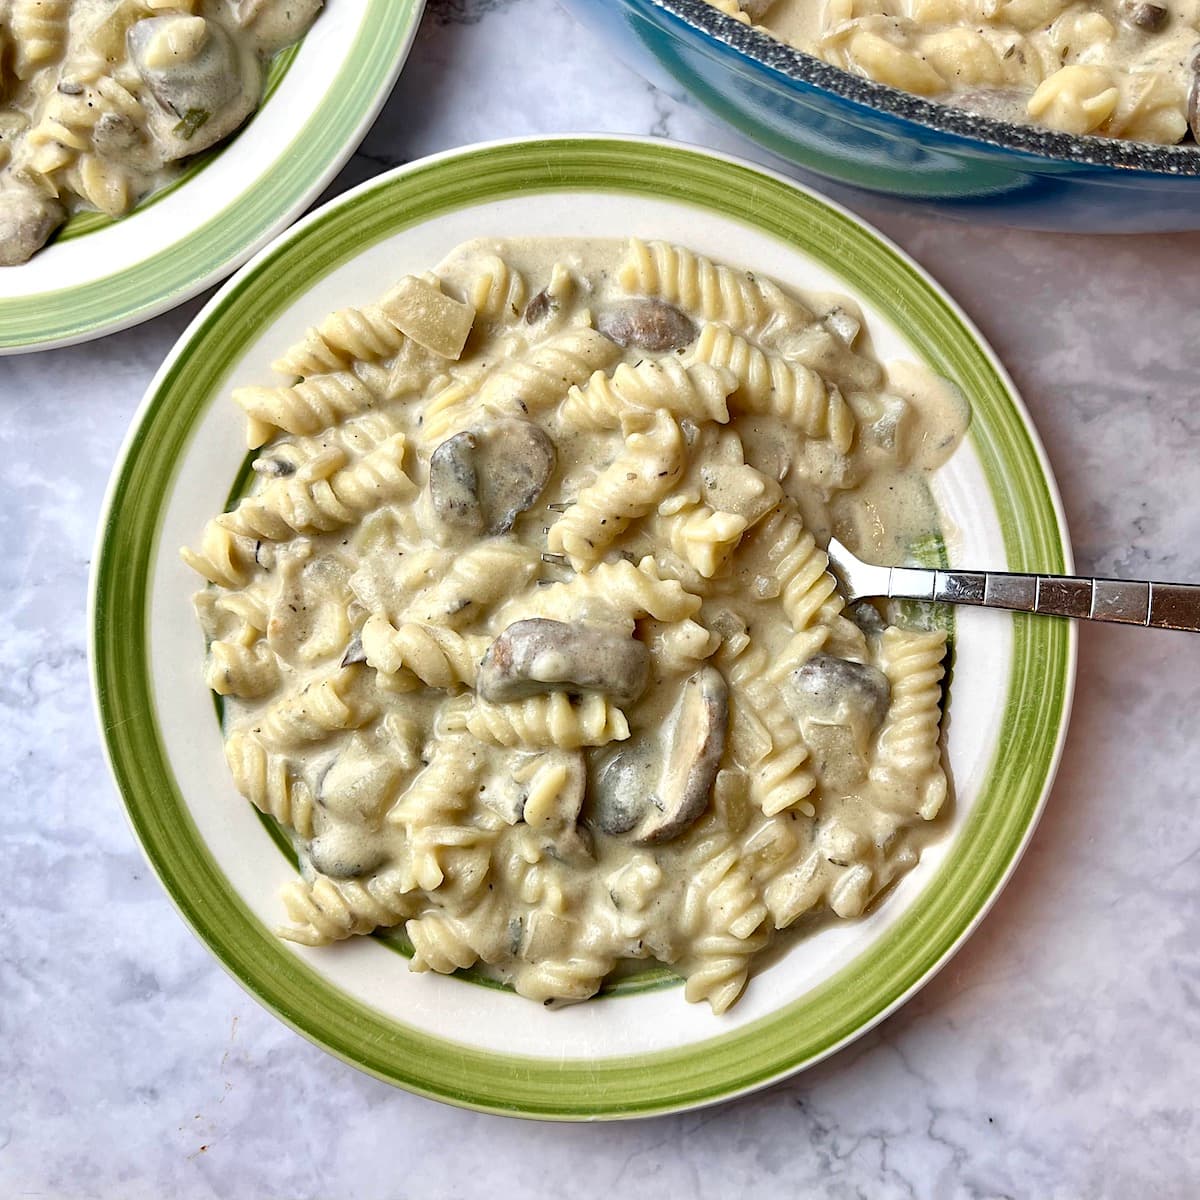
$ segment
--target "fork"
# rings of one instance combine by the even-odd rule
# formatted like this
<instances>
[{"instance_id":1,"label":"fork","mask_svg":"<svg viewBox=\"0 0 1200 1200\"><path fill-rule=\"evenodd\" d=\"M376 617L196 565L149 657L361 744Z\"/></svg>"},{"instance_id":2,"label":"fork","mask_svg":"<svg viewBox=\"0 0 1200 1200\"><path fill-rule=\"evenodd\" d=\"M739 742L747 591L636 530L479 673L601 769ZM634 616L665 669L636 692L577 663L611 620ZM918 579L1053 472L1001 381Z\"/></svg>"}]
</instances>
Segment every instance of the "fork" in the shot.
<instances>
[{"instance_id":1,"label":"fork","mask_svg":"<svg viewBox=\"0 0 1200 1200\"><path fill-rule=\"evenodd\" d=\"M830 564L843 586L848 601L870 598L895 598L980 606L1023 612L1187 631L1200 631L1200 585L1033 574L880 566L862 562L834 537L827 546Z\"/></svg>"}]
</instances>

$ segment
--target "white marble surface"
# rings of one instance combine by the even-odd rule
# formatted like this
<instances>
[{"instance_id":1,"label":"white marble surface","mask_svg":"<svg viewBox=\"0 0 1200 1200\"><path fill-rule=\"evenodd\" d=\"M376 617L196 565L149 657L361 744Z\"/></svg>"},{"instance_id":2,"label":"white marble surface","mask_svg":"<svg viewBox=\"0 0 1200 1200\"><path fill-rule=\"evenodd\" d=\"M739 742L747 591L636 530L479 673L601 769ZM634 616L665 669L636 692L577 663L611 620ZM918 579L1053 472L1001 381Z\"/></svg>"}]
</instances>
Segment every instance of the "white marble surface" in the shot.
<instances>
[{"instance_id":1,"label":"white marble surface","mask_svg":"<svg viewBox=\"0 0 1200 1200\"><path fill-rule=\"evenodd\" d=\"M88 346L1 362L0 762L5 813L0 828L0 1197L115 1198L355 1197L370 1200L503 1194L581 1200L622 1192L698 1200L734 1196L1001 1198L1192 1197L1200 1193L1200 1132L1195 1099L1200 1067L1200 753L1196 736L1200 638L1096 627L1083 630L1076 720L1049 810L1013 883L971 943L915 1001L858 1044L806 1075L742 1101L690 1115L605 1127L554 1127L465 1113L398 1092L326 1056L257 1008L184 928L136 850L101 760L87 692L85 594L93 534L106 477L135 405L158 363L200 301L145 326ZM960 228L887 214L878 220L958 296L996 345L1020 383L1060 476L1081 570L1200 579L1200 236L1102 240ZM735 140L611 63L598 68L584 35L548 0L433 0L410 66L383 117L334 190L417 155L478 138L570 129L651 132L737 149Z\"/></svg>"}]
</instances>

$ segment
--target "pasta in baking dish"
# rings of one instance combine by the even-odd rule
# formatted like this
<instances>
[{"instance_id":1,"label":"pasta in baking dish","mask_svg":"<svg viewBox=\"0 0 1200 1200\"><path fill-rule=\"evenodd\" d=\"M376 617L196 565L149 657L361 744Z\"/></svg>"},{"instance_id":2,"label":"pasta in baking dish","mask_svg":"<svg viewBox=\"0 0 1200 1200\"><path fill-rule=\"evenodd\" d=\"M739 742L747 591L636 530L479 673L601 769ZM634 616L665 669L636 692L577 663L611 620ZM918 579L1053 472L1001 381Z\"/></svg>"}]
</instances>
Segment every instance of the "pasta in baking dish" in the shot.
<instances>
[{"instance_id":1,"label":"pasta in baking dish","mask_svg":"<svg viewBox=\"0 0 1200 1200\"><path fill-rule=\"evenodd\" d=\"M656 959L686 978L686 996L724 1011L743 990L754 956L805 913L855 917L916 860L948 793L939 739L945 631L900 626L869 605L846 609L821 545L833 531L863 552L895 561L939 528L926 477L957 445L970 413L954 391L917 366L878 363L856 306L844 297L796 294L767 279L662 242L515 238L460 246L432 273L404 277L377 303L333 313L274 363L287 382L236 388L259 481L231 510L213 518L184 559L210 582L195 601L208 644L205 680L224 699L224 746L237 789L292 833L303 871L283 894L283 936L312 946L403 923L416 969L449 972L475 965L545 1004L587 998L626 960Z\"/></svg>"},{"instance_id":2,"label":"pasta in baking dish","mask_svg":"<svg viewBox=\"0 0 1200 1200\"><path fill-rule=\"evenodd\" d=\"M1074 134L1094 134L1170 145L1200 135L1200 0L740 0L710 0L718 9L745 23L758 23L786 42L852 73L1005 120L1030 122Z\"/></svg>"},{"instance_id":3,"label":"pasta in baking dish","mask_svg":"<svg viewBox=\"0 0 1200 1200\"><path fill-rule=\"evenodd\" d=\"M123 215L141 198L165 185L178 171L177 163L219 142L239 127L261 102L266 59L304 34L323 0L0 0L0 265L14 265L29 259L74 210L93 209L114 217Z\"/></svg>"}]
</instances>

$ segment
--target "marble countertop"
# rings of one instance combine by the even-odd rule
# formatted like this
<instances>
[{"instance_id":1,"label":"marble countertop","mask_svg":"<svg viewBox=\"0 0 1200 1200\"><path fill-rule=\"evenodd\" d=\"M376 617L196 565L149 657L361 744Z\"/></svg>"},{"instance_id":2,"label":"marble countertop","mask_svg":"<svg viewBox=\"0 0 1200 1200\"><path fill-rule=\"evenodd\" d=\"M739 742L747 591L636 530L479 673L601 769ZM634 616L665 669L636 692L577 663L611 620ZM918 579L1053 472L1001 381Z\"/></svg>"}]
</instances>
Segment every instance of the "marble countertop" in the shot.
<instances>
[{"instance_id":1,"label":"marble countertop","mask_svg":"<svg viewBox=\"0 0 1200 1200\"><path fill-rule=\"evenodd\" d=\"M460 1112L395 1090L344 1065L292 1033L242 992L181 923L135 846L102 761L88 693L85 604L89 559L105 482L130 418L158 363L200 305L200 299L148 324L90 345L1 361L0 518L0 749L5 817L0 834L0 1196L65 1198L462 1197L491 1193L584 1200L621 1191L696 1200L739 1195L958 1198L1192 1197L1200 1193L1200 803L1200 744L1196 738L1200 639L1101 626L1081 629L1078 699L1065 759L1044 820L1012 883L974 938L930 986L878 1029L818 1068L757 1095L707 1111L622 1125L555 1127ZM1200 236L1094 239L977 229L885 213L868 213L958 296L1016 375L1059 476L1081 572L1200 579ZM376 127L330 193L426 152L487 137L583 129L660 134L754 155L753 150L597 53L551 0L432 0L409 67Z\"/></svg>"}]
</instances>

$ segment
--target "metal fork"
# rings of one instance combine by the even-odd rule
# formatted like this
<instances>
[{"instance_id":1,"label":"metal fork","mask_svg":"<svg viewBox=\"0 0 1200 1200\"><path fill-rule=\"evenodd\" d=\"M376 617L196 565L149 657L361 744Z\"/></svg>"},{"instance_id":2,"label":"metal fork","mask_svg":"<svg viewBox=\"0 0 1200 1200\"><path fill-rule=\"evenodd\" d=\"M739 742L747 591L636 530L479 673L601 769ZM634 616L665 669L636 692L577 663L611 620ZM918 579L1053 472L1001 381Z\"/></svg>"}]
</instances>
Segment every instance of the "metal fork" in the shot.
<instances>
[{"instance_id":1,"label":"metal fork","mask_svg":"<svg viewBox=\"0 0 1200 1200\"><path fill-rule=\"evenodd\" d=\"M971 605L1042 614L1188 631L1200 631L1200 585L1029 574L878 566L862 562L835 538L828 545L829 562L850 600L885 597Z\"/></svg>"}]
</instances>

